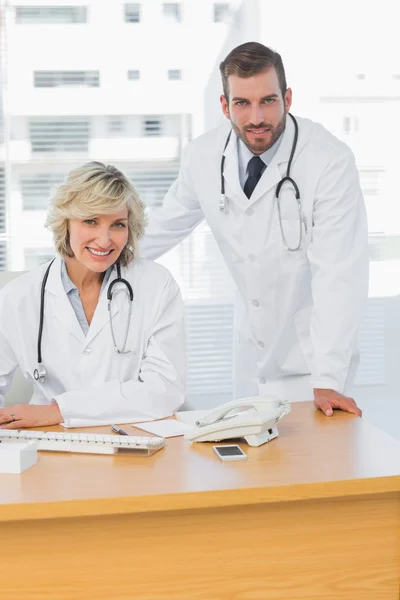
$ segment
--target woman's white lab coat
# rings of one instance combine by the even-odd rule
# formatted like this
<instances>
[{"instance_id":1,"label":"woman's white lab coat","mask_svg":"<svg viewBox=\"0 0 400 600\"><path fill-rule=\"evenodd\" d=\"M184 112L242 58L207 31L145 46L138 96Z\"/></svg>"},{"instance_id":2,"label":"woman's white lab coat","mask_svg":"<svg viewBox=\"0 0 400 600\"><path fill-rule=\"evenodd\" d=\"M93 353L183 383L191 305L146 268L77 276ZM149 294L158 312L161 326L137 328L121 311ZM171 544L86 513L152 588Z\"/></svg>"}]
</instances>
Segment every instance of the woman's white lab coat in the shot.
<instances>
[{"instance_id":1,"label":"woman's white lab coat","mask_svg":"<svg viewBox=\"0 0 400 600\"><path fill-rule=\"evenodd\" d=\"M340 392L348 392L357 364L357 334L368 290L368 244L366 214L354 158L349 148L320 125L298 117L299 136L291 173L301 193L303 242L301 249L295 253L285 250L281 234L275 195L277 184L285 176L294 137L294 124L289 116L279 148L261 178L250 199L245 196L239 181L237 139L233 131L227 149L223 150L230 129L228 124L206 133L189 144L183 153L179 177L168 192L162 208L152 214L141 247L142 256L156 258L183 239L205 217L237 286L235 327L234 397L275 394L293 401L313 399L313 388L330 388ZM290 246L296 246L299 238L298 208L291 186L284 184L281 194L282 226ZM227 211L220 211L221 159L225 153L224 173L227 202Z\"/></svg>"},{"instance_id":2,"label":"woman's white lab coat","mask_svg":"<svg viewBox=\"0 0 400 600\"><path fill-rule=\"evenodd\" d=\"M37 365L37 342L39 323L40 291L46 264L10 282L0 293L0 405L11 383L13 373L18 364L25 377L33 382L34 390L31 403L45 404L55 400L59 405L65 424L71 426L117 423L158 418L172 415L184 401L185 360L183 304L177 284L165 268L148 260L135 260L126 268L121 268L121 276L129 281L133 289L134 297L126 347L131 353L121 354L115 352L110 328L106 286L100 297L86 338L63 287L60 273L61 261L58 257L51 267L46 286L42 348L42 360L48 374L43 383L33 381L33 372ZM122 346L128 324L129 300L122 283L114 286L111 312L117 345ZM110 277L110 282L117 277L115 268Z\"/></svg>"}]
</instances>

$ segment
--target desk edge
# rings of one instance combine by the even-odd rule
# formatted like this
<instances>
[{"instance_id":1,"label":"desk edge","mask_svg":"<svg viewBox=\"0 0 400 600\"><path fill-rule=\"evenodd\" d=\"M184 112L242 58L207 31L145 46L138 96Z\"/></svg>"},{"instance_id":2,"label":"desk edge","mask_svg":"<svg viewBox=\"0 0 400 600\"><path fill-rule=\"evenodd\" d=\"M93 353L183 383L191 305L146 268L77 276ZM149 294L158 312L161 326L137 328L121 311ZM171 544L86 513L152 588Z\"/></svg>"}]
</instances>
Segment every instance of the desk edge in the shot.
<instances>
[{"instance_id":1,"label":"desk edge","mask_svg":"<svg viewBox=\"0 0 400 600\"><path fill-rule=\"evenodd\" d=\"M400 475L373 479L334 481L259 488L217 490L202 492L177 493L122 497L113 497L58 501L54 502L12 503L0 505L0 522L47 519L52 518L68 518L161 512L227 507L257 504L264 504L302 500L317 500L331 498L393 493L398 492L400 497Z\"/></svg>"}]
</instances>

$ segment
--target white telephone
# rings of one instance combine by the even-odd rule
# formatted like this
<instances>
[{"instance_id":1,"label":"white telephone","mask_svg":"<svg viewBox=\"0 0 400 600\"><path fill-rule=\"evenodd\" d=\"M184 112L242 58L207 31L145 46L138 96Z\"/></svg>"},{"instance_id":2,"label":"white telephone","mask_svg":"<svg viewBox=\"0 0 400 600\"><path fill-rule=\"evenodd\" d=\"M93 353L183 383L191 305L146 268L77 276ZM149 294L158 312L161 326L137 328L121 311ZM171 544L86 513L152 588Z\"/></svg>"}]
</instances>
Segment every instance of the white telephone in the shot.
<instances>
[{"instance_id":1,"label":"white telephone","mask_svg":"<svg viewBox=\"0 0 400 600\"><path fill-rule=\"evenodd\" d=\"M272 397L265 397L255 396L232 401L220 406L201 419L197 421L194 428L185 433L185 439L197 442L212 441L219 441L234 438L243 437L250 446L259 446L279 436L276 424L285 416L290 413L291 406L288 401Z\"/></svg>"}]
</instances>

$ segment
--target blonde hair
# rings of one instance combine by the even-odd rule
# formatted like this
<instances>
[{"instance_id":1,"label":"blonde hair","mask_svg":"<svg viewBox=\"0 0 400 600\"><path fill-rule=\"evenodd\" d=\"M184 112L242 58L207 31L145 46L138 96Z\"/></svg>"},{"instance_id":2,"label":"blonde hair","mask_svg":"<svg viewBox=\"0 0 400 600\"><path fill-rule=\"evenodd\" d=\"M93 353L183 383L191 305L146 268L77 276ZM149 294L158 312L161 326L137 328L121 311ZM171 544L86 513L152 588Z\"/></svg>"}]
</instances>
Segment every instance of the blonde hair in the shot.
<instances>
[{"instance_id":1,"label":"blonde hair","mask_svg":"<svg viewBox=\"0 0 400 600\"><path fill-rule=\"evenodd\" d=\"M123 266L127 266L134 256L136 247L135 242L143 236L145 225L144 205L130 182L115 166L93 161L71 171L64 182L60 185L50 203L45 226L53 233L54 242L56 250L63 259L74 256L69 242L68 221L72 218L78 218L85 219L96 215L116 213L128 207L128 241L121 253L119 260Z\"/></svg>"}]
</instances>

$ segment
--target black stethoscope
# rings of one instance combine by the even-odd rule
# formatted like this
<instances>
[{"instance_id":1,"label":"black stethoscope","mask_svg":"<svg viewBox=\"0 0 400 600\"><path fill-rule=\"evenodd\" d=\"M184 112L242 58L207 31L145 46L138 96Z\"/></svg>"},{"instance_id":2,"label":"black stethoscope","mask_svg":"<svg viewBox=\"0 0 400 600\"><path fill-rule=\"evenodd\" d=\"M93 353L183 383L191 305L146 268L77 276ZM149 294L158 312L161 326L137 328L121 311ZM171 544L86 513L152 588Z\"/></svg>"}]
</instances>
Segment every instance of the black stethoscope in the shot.
<instances>
[{"instance_id":1,"label":"black stethoscope","mask_svg":"<svg viewBox=\"0 0 400 600\"><path fill-rule=\"evenodd\" d=\"M301 247L303 231L302 230L302 224L303 222L307 233L307 223L305 218L302 214L302 209L299 189L295 181L290 175L291 168L298 141L298 125L297 121L293 115L289 113L295 128L294 138L290 155L286 172L286 174L277 185L275 196L277 201L280 228L284 246L287 251L294 252L298 251ZM299 237L298 244L294 247L290 247L285 236L282 223L281 209L280 192L282 187L285 182L289 182L292 186L294 190L298 208L299 226ZM220 211L226 212L227 206L227 199L225 193L225 187L224 170L225 156L224 154L230 139L232 131L231 129L228 136L224 147L220 165L221 183L221 195L219 205Z\"/></svg>"},{"instance_id":2,"label":"black stethoscope","mask_svg":"<svg viewBox=\"0 0 400 600\"><path fill-rule=\"evenodd\" d=\"M116 262L117 278L110 283L107 290L107 294L109 317L111 331L114 347L114 351L119 354L128 354L132 351L125 351L128 334L134 296L132 288L129 282L121 277L120 263ZM112 319L111 309L111 305L113 294L113 289L116 283L121 283L125 285L125 290L129 298L129 311L127 320L127 324L125 332L125 337L122 349L119 348L116 342ZM41 344L44 320L44 311L45 289L51 266L55 260L55 257L47 268L42 281L40 303L40 315L37 344L37 351L38 367L34 369L33 376L35 380L43 383L47 375L47 371L42 362Z\"/></svg>"}]
</instances>

